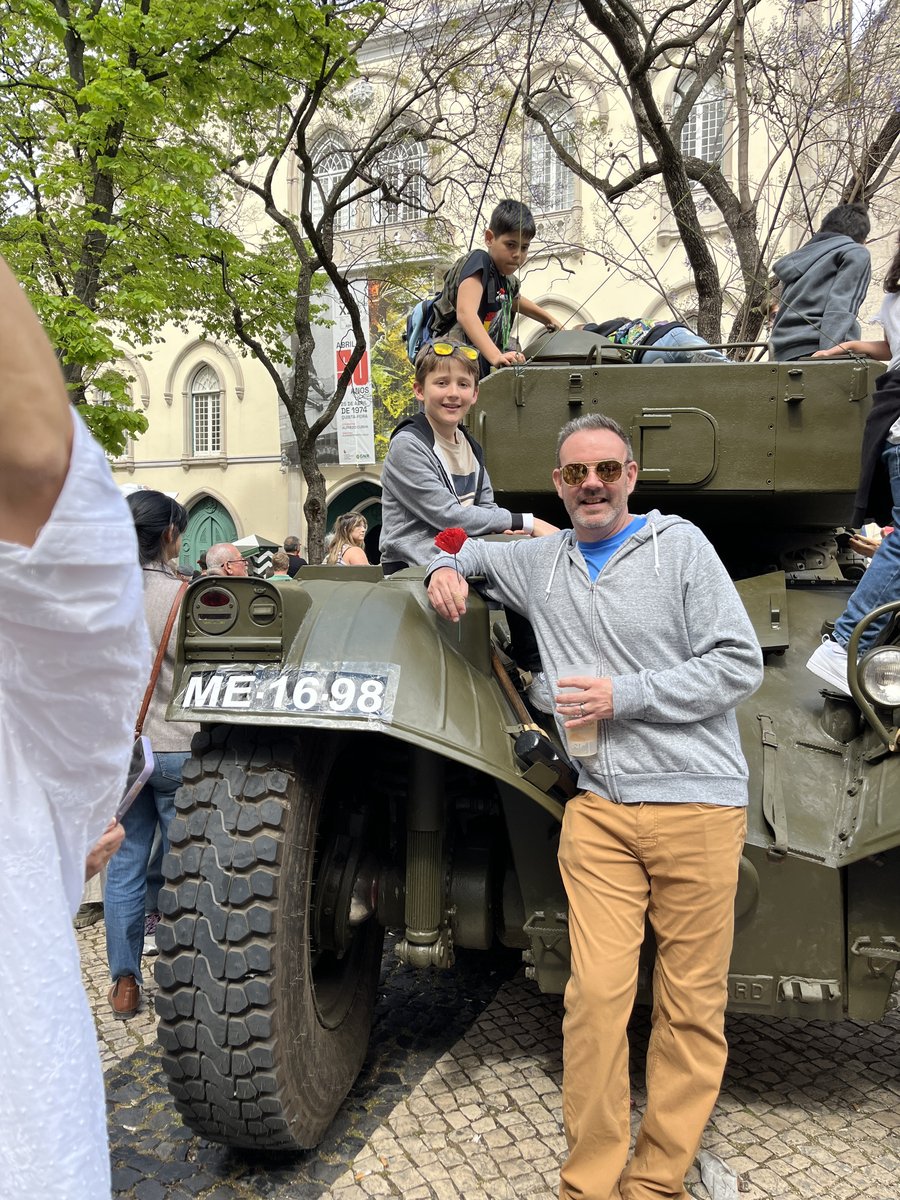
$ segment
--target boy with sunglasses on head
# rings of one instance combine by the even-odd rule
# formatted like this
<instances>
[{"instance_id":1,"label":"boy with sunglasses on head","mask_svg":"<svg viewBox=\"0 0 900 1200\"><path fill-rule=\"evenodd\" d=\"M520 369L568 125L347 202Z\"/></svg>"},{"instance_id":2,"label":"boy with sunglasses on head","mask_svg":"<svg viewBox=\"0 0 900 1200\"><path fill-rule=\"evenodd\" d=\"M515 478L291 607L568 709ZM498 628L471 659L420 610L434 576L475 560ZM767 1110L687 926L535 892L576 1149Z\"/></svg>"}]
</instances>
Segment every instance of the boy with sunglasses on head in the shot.
<instances>
[{"instance_id":1,"label":"boy with sunglasses on head","mask_svg":"<svg viewBox=\"0 0 900 1200\"><path fill-rule=\"evenodd\" d=\"M529 514L513 513L496 505L480 445L461 424L477 399L479 379L478 352L473 347L440 338L423 346L416 359L414 392L424 411L400 422L394 430L383 470L381 557L385 575L409 566L426 564L434 555L434 538L443 528L460 527L471 536L516 531L536 536L557 531L555 527Z\"/></svg>"},{"instance_id":2,"label":"boy with sunglasses on head","mask_svg":"<svg viewBox=\"0 0 900 1200\"><path fill-rule=\"evenodd\" d=\"M515 274L525 263L536 228L532 212L519 201L505 199L494 209L484 236L487 249L471 251L456 261L446 274L441 294L436 300L431 323L431 337L472 344L480 353L479 378L486 376L492 368L525 362L520 351L508 349L513 315L520 313L553 329L561 325L550 313L523 297Z\"/></svg>"}]
</instances>

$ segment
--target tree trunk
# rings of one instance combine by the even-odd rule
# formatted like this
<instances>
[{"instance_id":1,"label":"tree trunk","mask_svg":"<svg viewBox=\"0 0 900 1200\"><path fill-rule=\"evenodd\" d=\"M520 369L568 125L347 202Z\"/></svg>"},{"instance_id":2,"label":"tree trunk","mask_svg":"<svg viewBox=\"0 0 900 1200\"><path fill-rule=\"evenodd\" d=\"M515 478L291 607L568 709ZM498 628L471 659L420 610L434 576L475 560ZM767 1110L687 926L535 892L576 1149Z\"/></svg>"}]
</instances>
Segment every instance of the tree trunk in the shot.
<instances>
[{"instance_id":1,"label":"tree trunk","mask_svg":"<svg viewBox=\"0 0 900 1200\"><path fill-rule=\"evenodd\" d=\"M654 73L648 69L654 64L646 58L641 43L641 30L632 11L623 5L614 12L607 5L594 0L582 0L582 6L589 20L609 41L627 74L632 109L639 132L651 146L659 164L667 197L694 276L698 299L698 332L713 343L720 340L722 297L717 266L702 229L687 174L681 149L671 135L653 92Z\"/></svg>"},{"instance_id":2,"label":"tree trunk","mask_svg":"<svg viewBox=\"0 0 900 1200\"><path fill-rule=\"evenodd\" d=\"M306 485L306 495L303 508L307 526L307 554L309 563L315 565L321 563L324 557L324 538L327 509L325 480L317 461L315 440L307 437L303 446L298 445L300 464Z\"/></svg>"}]
</instances>

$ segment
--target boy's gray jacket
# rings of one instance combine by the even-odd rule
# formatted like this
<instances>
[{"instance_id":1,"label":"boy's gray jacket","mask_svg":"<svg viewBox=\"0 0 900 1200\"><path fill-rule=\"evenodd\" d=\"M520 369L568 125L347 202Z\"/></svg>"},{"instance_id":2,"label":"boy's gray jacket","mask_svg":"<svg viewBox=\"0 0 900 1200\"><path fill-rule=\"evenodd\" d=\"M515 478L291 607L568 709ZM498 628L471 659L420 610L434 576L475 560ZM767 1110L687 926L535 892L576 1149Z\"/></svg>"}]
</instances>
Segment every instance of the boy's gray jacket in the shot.
<instances>
[{"instance_id":1,"label":"boy's gray jacket","mask_svg":"<svg viewBox=\"0 0 900 1200\"><path fill-rule=\"evenodd\" d=\"M866 294L871 276L871 257L866 247L845 235L819 232L798 249L776 261L773 267L774 274L782 283L781 301L770 337L773 358L777 360L793 360L859 337L860 327L857 316Z\"/></svg>"},{"instance_id":2,"label":"boy's gray jacket","mask_svg":"<svg viewBox=\"0 0 900 1200\"><path fill-rule=\"evenodd\" d=\"M471 537L523 528L523 516L496 505L480 445L462 426L460 431L472 448L479 469L475 505L461 505L426 416L421 413L397 428L392 437L382 473L382 513L381 558L384 563L401 561L411 565L426 565L435 554L434 537L445 528L460 527Z\"/></svg>"},{"instance_id":3,"label":"boy's gray jacket","mask_svg":"<svg viewBox=\"0 0 900 1200\"><path fill-rule=\"evenodd\" d=\"M688 802L737 806L747 804L747 769L740 745L734 706L757 690L762 680L761 652L751 622L719 558L703 534L688 521L651 511L646 525L624 542L591 585L587 568L572 531L509 543L466 542L458 556L462 574L486 576L489 594L528 617L534 628L553 694L561 663L583 663L588 675L612 678L614 717L600 722L598 755L582 761L578 786L619 802ZM451 556L441 555L430 564L429 571L454 564Z\"/></svg>"}]
</instances>

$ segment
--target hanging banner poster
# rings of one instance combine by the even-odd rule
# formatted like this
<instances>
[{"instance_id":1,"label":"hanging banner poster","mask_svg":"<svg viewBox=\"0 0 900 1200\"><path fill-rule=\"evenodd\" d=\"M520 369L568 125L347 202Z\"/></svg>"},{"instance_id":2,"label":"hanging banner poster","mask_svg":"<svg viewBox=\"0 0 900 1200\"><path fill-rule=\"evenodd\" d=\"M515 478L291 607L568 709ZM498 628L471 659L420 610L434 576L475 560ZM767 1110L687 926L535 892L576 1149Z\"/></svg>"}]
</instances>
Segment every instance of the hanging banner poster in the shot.
<instances>
[{"instance_id":1,"label":"hanging banner poster","mask_svg":"<svg viewBox=\"0 0 900 1200\"><path fill-rule=\"evenodd\" d=\"M355 369L335 420L338 440L338 461L342 465L375 463L373 404L368 346ZM336 378L350 359L356 341L349 316L343 306L338 301L335 305L336 318L333 328ZM369 325L368 292L366 281L358 281L351 284L359 309L362 326L368 337Z\"/></svg>"}]
</instances>

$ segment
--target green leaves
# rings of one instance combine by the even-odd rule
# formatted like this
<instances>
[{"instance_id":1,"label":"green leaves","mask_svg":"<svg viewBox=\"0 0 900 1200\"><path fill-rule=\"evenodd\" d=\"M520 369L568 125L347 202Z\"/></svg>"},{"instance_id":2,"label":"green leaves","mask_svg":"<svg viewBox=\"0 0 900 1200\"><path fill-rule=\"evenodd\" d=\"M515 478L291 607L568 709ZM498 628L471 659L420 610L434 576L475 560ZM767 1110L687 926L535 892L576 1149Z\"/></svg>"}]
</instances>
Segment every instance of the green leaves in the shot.
<instances>
[{"instance_id":1,"label":"green leaves","mask_svg":"<svg viewBox=\"0 0 900 1200\"><path fill-rule=\"evenodd\" d=\"M104 405L87 403L79 406L79 411L89 429L98 442L112 455L118 457L125 453L129 439L138 436L148 428L148 420L144 414L123 406L114 404Z\"/></svg>"},{"instance_id":2,"label":"green leaves","mask_svg":"<svg viewBox=\"0 0 900 1200\"><path fill-rule=\"evenodd\" d=\"M233 336L233 296L246 306L248 326L258 335L281 343L296 280L283 234L246 240L248 205L239 210L218 169L238 152L251 158L276 137L281 106L321 70L324 57L337 53L350 41L343 14L312 0L87 0L12 0L4 6L0 51L0 247L45 323L76 399L104 364L113 364L123 346L141 347L159 337L166 322L198 321L207 332ZM131 411L124 393L120 400L82 410L95 433L111 453L120 453L126 436L138 436L147 426L143 415Z\"/></svg>"}]
</instances>

